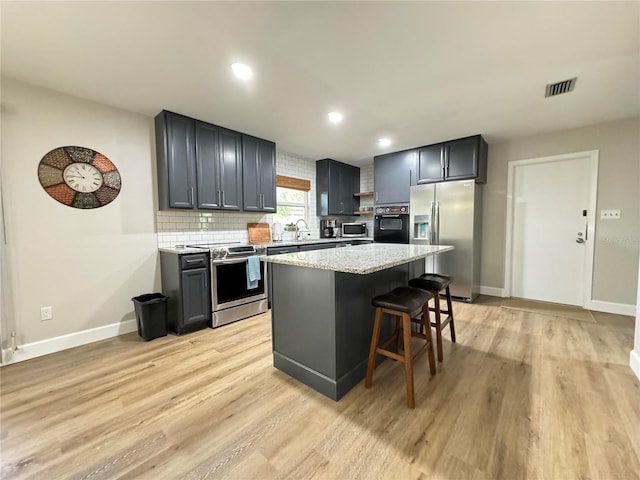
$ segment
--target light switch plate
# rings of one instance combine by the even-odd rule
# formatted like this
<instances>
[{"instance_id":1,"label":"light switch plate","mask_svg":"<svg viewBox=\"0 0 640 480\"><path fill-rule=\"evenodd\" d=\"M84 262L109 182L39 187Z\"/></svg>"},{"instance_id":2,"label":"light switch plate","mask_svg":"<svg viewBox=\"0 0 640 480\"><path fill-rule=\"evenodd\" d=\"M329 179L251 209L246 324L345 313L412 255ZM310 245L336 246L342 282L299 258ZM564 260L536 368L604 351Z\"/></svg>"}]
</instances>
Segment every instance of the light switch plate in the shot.
<instances>
[{"instance_id":1,"label":"light switch plate","mask_svg":"<svg viewBox=\"0 0 640 480\"><path fill-rule=\"evenodd\" d=\"M601 210L601 213L600 218L603 219L613 219L617 220L620 219L621 215L621 211L618 209L611 209L609 210Z\"/></svg>"}]
</instances>

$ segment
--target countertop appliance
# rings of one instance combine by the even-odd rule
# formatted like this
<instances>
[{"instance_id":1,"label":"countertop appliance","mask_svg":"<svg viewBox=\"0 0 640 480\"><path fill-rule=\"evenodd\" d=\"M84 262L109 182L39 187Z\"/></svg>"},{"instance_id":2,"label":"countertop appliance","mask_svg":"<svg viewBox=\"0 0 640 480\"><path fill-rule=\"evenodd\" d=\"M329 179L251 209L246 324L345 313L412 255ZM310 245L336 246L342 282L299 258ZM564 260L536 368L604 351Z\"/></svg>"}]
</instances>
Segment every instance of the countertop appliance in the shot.
<instances>
[{"instance_id":1,"label":"countertop appliance","mask_svg":"<svg viewBox=\"0 0 640 480\"><path fill-rule=\"evenodd\" d=\"M344 238L367 237L367 230L366 223L360 222L358 223L341 223L341 236Z\"/></svg>"},{"instance_id":2,"label":"countertop appliance","mask_svg":"<svg viewBox=\"0 0 640 480\"><path fill-rule=\"evenodd\" d=\"M241 245L239 242L235 244L206 243L186 246L191 247L209 249L211 261L212 324L213 328L265 312L268 310L266 263L260 260L260 280L255 288L250 288L248 282L248 263L251 256L262 255L266 253L266 248L252 245Z\"/></svg>"},{"instance_id":3,"label":"countertop appliance","mask_svg":"<svg viewBox=\"0 0 640 480\"><path fill-rule=\"evenodd\" d=\"M374 242L381 243L392 243L409 244L409 205L394 205L392 206L376 207L375 211L374 226Z\"/></svg>"},{"instance_id":4,"label":"countertop appliance","mask_svg":"<svg viewBox=\"0 0 640 480\"><path fill-rule=\"evenodd\" d=\"M440 273L452 276L454 280L450 287L452 296L471 303L479 294L481 237L481 187L472 180L461 181L444 182L414 186L410 190L410 207L411 243L428 244L453 245L456 249L443 255L437 255L427 259L426 271Z\"/></svg>"},{"instance_id":5,"label":"countertop appliance","mask_svg":"<svg viewBox=\"0 0 640 480\"><path fill-rule=\"evenodd\" d=\"M320 221L320 238L336 238L338 231L336 223L336 220L328 220L324 219Z\"/></svg>"}]
</instances>

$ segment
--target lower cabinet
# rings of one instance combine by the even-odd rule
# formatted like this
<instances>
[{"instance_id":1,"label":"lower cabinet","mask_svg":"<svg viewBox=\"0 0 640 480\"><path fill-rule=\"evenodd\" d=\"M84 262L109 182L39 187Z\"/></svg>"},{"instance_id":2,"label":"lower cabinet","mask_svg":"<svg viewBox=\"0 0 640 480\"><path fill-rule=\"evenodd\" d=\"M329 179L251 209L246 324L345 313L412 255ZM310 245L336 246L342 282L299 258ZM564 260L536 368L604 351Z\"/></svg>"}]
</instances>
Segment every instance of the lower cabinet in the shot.
<instances>
[{"instance_id":1,"label":"lower cabinet","mask_svg":"<svg viewBox=\"0 0 640 480\"><path fill-rule=\"evenodd\" d=\"M180 254L165 252L160 252L161 266L162 293L168 297L168 316L169 328L177 334L183 334L211 326L211 317L212 313L210 281L210 262L208 253Z\"/></svg>"}]
</instances>

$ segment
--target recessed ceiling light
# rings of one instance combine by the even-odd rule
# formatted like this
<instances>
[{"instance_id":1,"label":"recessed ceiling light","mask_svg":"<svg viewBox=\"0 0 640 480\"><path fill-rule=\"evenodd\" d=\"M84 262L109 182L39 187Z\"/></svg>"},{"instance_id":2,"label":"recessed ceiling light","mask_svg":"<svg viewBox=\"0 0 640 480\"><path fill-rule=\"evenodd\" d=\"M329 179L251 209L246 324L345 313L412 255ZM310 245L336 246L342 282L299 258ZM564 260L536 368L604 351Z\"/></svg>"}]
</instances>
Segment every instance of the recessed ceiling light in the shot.
<instances>
[{"instance_id":1,"label":"recessed ceiling light","mask_svg":"<svg viewBox=\"0 0 640 480\"><path fill-rule=\"evenodd\" d=\"M231 67L235 75L239 78L243 80L247 80L253 76L253 72L250 67L244 64L240 63L232 63Z\"/></svg>"},{"instance_id":2,"label":"recessed ceiling light","mask_svg":"<svg viewBox=\"0 0 640 480\"><path fill-rule=\"evenodd\" d=\"M331 112L329 113L328 114L329 120L333 123L339 123L344 119L343 114L342 114L338 112Z\"/></svg>"},{"instance_id":3,"label":"recessed ceiling light","mask_svg":"<svg viewBox=\"0 0 640 480\"><path fill-rule=\"evenodd\" d=\"M391 143L390 139L386 138L379 138L378 141L379 146L384 147L386 147L390 145Z\"/></svg>"}]
</instances>

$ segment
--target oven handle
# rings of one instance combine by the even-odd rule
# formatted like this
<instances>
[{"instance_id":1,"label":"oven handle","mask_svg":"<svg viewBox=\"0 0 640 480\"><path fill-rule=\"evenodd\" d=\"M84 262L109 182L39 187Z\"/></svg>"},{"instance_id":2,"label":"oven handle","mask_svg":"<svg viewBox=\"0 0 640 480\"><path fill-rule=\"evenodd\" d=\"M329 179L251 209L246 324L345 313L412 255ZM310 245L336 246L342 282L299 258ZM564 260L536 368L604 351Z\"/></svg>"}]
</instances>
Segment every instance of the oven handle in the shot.
<instances>
[{"instance_id":1,"label":"oven handle","mask_svg":"<svg viewBox=\"0 0 640 480\"><path fill-rule=\"evenodd\" d=\"M399 218L400 216L400 214L393 215L391 214L388 214L384 215L380 215L384 218Z\"/></svg>"},{"instance_id":2,"label":"oven handle","mask_svg":"<svg viewBox=\"0 0 640 480\"><path fill-rule=\"evenodd\" d=\"M247 257L243 257L243 258L231 260L216 260L212 262L212 266L223 264L221 265L230 264L243 263L247 262Z\"/></svg>"}]
</instances>

